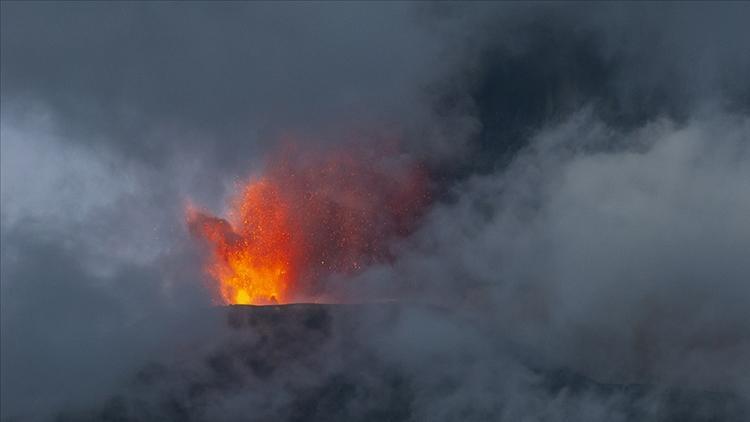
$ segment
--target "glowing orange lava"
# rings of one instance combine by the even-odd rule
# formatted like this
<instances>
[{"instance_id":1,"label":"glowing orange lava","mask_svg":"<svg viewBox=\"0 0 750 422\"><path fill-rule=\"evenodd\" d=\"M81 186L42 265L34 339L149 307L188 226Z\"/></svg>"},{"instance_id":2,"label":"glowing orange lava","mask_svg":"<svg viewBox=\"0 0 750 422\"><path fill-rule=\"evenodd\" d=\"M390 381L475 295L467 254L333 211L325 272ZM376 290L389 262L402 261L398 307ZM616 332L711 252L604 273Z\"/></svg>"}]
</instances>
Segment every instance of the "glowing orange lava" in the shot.
<instances>
[{"instance_id":1,"label":"glowing orange lava","mask_svg":"<svg viewBox=\"0 0 750 422\"><path fill-rule=\"evenodd\" d=\"M352 274L371 264L389 259L388 243L395 238L409 233L428 201L426 173L414 163L399 157L373 153L362 148L332 151L325 154L301 153L297 148L288 148L268 162L265 173L241 187L231 203L227 219L218 218L191 206L186 211L187 224L195 235L206 240L212 250L205 270L215 282L217 296L226 304L264 304L315 301L320 297L335 298L336 293L327 291L322 281L330 274Z\"/></svg>"}]
</instances>

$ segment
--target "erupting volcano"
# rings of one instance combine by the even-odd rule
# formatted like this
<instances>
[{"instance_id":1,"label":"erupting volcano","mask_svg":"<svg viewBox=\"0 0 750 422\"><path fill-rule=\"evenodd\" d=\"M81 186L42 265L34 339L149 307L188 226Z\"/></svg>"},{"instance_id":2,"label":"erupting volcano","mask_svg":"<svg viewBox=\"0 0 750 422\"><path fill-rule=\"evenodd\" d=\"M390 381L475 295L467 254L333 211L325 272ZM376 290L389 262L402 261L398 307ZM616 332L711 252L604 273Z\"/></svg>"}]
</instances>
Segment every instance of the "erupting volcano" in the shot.
<instances>
[{"instance_id":1,"label":"erupting volcano","mask_svg":"<svg viewBox=\"0 0 750 422\"><path fill-rule=\"evenodd\" d=\"M360 146L321 153L302 151L297 147L286 147L266 162L265 172L238 187L225 220L189 205L186 212L187 224L193 234L205 240L211 248L205 270L212 280L219 300L227 304L266 304L300 302L341 301L335 292L325 291L324 278L333 274L353 274L371 264L391 259L388 247L391 241L411 232L429 199L427 174L419 164L396 153L375 152Z\"/></svg>"}]
</instances>

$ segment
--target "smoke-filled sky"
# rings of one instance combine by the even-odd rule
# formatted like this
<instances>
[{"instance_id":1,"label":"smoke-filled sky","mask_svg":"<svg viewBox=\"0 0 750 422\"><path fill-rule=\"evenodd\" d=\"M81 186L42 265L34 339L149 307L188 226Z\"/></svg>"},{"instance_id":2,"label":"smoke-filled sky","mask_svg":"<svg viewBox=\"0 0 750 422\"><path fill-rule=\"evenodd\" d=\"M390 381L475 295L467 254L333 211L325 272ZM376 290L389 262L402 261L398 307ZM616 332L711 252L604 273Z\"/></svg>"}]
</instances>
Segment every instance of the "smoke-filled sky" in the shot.
<instances>
[{"instance_id":1,"label":"smoke-filled sky","mask_svg":"<svg viewBox=\"0 0 750 422\"><path fill-rule=\"evenodd\" d=\"M0 420L417 420L687 420L746 420L750 391L750 34L750 3L509 3L2 2L0 11L1 361ZM326 274L318 289L357 301L388 298L407 307L390 318L365 309L355 318L333 318L331 333L295 363L276 363L272 376L248 375L230 389L205 373L206 361L231 338L214 305L210 282L203 267L206 251L184 224L187 202L223 216L239 183L264 172L264 163L290 142L317 155L346 148L397 151L399 160L418 163L429 175L430 203L407 232L385 238L388 259L373 260L358 271ZM645 385L645 393L542 387L565 372L601 385ZM674 389L718 396L707 408L688 407L661 392ZM155 365L166 373L157 385L133 381ZM209 392L197 400L188 392L198 379Z\"/></svg>"}]
</instances>

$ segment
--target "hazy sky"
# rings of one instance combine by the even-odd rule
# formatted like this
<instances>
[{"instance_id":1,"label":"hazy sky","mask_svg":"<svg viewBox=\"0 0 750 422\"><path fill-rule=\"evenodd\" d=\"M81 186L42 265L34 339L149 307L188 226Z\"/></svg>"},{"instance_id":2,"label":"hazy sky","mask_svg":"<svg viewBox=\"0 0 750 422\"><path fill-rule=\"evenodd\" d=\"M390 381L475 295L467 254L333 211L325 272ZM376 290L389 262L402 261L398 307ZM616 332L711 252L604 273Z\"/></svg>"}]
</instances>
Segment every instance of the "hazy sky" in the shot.
<instances>
[{"instance_id":1,"label":"hazy sky","mask_svg":"<svg viewBox=\"0 0 750 422\"><path fill-rule=\"evenodd\" d=\"M429 168L435 200L413 234L390 244L395 260L327 280L328 287L358 297L386 295L455 306L449 318L415 310L383 324L365 320L357 335L365 345L353 359L375 355L376 365L353 369L312 352L315 370L279 369L272 380L249 381L231 394L217 394L194 408L195 420L292 419L295 387L324 385L342 371L360 370L373 384L351 396L346 416L360 420L378 395L392 387L379 376L384 368L398 368L407 380L407 420L629 420L617 395L553 394L539 390L529 365L570 369L605 382L634 382L717 391L750 400L750 62L750 3L507 3L17 2L3 1L0 10L0 145L2 362L2 420L48 420L62 414L97 412L113 396L162 397L164 390L129 388L133 375L152 362L167 362L180 344L223 342L201 267L202 250L188 234L182 214L188 199L221 214L237 181L261 170L264 158L286 138L320 151L355 141L374 146L383 137L397 136L404 154ZM157 404L125 400L137 415L161 415ZM198 352L174 370L190 372L204 363ZM642 404L644 418L659 420L659 401ZM187 381L176 375L163 389L181 392ZM413 358L426 350L434 350L435 361Z\"/></svg>"}]
</instances>

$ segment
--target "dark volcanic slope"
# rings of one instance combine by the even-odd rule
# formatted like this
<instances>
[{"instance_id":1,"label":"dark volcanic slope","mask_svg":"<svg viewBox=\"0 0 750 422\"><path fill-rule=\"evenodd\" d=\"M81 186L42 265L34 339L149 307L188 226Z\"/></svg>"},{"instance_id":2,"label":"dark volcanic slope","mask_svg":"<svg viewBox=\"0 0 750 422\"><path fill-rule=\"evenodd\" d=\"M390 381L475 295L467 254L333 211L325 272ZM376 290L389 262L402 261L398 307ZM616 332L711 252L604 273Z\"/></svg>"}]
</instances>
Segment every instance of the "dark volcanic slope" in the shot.
<instances>
[{"instance_id":1,"label":"dark volcanic slope","mask_svg":"<svg viewBox=\"0 0 750 422\"><path fill-rule=\"evenodd\" d=\"M140 370L119 394L95 409L70 411L59 416L60 421L96 420L111 421L173 420L178 421L235 420L346 421L352 420L389 421L424 420L437 416L444 420L512 420L515 413L536 415L535 420L601 420L708 421L741 421L748 410L738 397L719 393L662 389L645 385L602 384L569 370L532 367L498 338L496 349L477 351L471 342L474 335L485 335L480 322L464 320L446 309L417 305L380 304L362 305L324 305L298 304L281 306L232 306L215 310L226 314L226 325L204 343L174 353L173 360L163 358ZM486 371L486 383L468 385L467 380L481 378L475 371ZM606 409L592 408L593 403L610 403Z\"/></svg>"}]
</instances>

